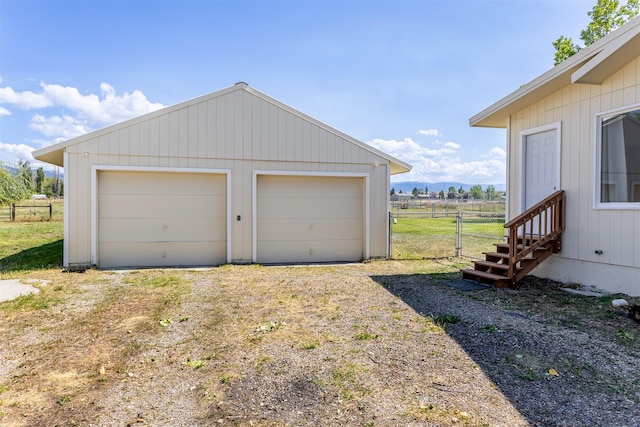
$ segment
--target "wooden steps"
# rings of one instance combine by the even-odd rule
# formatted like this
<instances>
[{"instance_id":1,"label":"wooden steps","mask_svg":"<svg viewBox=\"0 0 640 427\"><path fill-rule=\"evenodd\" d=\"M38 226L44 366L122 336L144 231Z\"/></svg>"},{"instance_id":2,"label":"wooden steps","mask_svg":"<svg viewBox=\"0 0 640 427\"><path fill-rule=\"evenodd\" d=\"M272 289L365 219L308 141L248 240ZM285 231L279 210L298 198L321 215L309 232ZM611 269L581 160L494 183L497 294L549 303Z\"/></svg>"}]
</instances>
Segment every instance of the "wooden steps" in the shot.
<instances>
[{"instance_id":1,"label":"wooden steps","mask_svg":"<svg viewBox=\"0 0 640 427\"><path fill-rule=\"evenodd\" d=\"M498 287L515 287L516 283L553 254L559 252L561 248L560 237L564 228L565 217L564 208L566 203L564 191L558 191L505 225L508 232L504 243L495 244L495 251L483 253L485 260L474 261L474 267L461 270L463 279L491 285ZM533 232L533 230L546 230L545 233Z\"/></svg>"}]
</instances>

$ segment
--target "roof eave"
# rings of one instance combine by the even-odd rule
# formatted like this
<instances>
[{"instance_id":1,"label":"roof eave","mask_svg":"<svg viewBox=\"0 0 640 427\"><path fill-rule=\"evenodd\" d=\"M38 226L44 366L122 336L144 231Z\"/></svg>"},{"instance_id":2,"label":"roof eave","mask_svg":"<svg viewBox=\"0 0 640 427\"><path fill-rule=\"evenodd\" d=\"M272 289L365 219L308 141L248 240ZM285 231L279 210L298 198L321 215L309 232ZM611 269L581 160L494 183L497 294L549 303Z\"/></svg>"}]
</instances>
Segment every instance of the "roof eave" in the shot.
<instances>
[{"instance_id":1,"label":"roof eave","mask_svg":"<svg viewBox=\"0 0 640 427\"><path fill-rule=\"evenodd\" d=\"M162 108L152 112L101 128L83 135L66 140L41 149L33 151L32 154L35 159L59 166L63 166L63 154L67 148L80 143L100 136L139 122L145 121L157 116L167 114L173 111L178 110L191 103L197 102L201 99L207 99L221 96L233 91L245 89L248 85L245 83L238 83L232 86L176 104Z\"/></svg>"},{"instance_id":2,"label":"roof eave","mask_svg":"<svg viewBox=\"0 0 640 427\"><path fill-rule=\"evenodd\" d=\"M475 127L507 128L507 118L512 114L541 99L571 83L571 75L594 55L586 57L582 57L580 61L567 61L553 68L532 81L522 86L517 90L508 95L469 119L470 126Z\"/></svg>"},{"instance_id":3,"label":"roof eave","mask_svg":"<svg viewBox=\"0 0 640 427\"><path fill-rule=\"evenodd\" d=\"M390 162L390 174L393 175L409 172L412 168L412 166L379 150L372 146L350 136L294 108L248 85L245 90L269 102L322 128L350 142L359 147L375 154Z\"/></svg>"},{"instance_id":4,"label":"roof eave","mask_svg":"<svg viewBox=\"0 0 640 427\"><path fill-rule=\"evenodd\" d=\"M335 134L366 150L371 152L389 161L391 175L409 172L412 166L352 137L341 132L312 117L305 114L259 91L245 83L238 83L233 86L174 105L159 109L153 112L88 133L32 152L33 157L42 161L59 166L63 166L64 152L68 147L130 125L137 122L147 120L158 115L169 113L191 103L197 102L201 99L207 99L224 95L230 92L238 90L244 90L286 110Z\"/></svg>"},{"instance_id":5,"label":"roof eave","mask_svg":"<svg viewBox=\"0 0 640 427\"><path fill-rule=\"evenodd\" d=\"M636 17L620 28L610 33L540 76L469 119L470 126L503 128L507 127L507 118L516 112L564 87L573 83L600 84L615 71L621 68L637 56L638 48L640 41L640 17Z\"/></svg>"},{"instance_id":6,"label":"roof eave","mask_svg":"<svg viewBox=\"0 0 640 427\"><path fill-rule=\"evenodd\" d=\"M390 164L390 175L395 175L410 172L412 168L412 166L400 161L396 161L396 162L391 161Z\"/></svg>"},{"instance_id":7,"label":"roof eave","mask_svg":"<svg viewBox=\"0 0 640 427\"><path fill-rule=\"evenodd\" d=\"M64 167L63 161L64 157L64 148L56 148L57 144L37 150L32 151L32 156L36 159L44 162L58 166Z\"/></svg>"},{"instance_id":8,"label":"roof eave","mask_svg":"<svg viewBox=\"0 0 640 427\"><path fill-rule=\"evenodd\" d=\"M638 55L640 43L640 33L626 32L608 45L605 49L572 74L572 83L594 84L599 85L612 74L626 65Z\"/></svg>"}]
</instances>

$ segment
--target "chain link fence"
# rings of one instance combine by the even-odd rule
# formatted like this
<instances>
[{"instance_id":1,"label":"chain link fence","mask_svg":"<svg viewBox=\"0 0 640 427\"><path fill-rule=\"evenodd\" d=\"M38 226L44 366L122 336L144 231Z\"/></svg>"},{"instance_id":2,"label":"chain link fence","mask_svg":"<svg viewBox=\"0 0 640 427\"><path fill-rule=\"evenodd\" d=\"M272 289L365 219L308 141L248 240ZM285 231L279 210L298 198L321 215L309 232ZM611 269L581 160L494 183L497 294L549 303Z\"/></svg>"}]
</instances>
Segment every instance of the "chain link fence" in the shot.
<instances>
[{"instance_id":1,"label":"chain link fence","mask_svg":"<svg viewBox=\"0 0 640 427\"><path fill-rule=\"evenodd\" d=\"M390 256L394 259L419 259L461 256L479 259L483 258L483 252L494 251L494 243L500 243L504 241L505 232L504 228L505 218L504 212L484 212L455 210L449 209L445 210L420 211L398 210L390 212Z\"/></svg>"}]
</instances>

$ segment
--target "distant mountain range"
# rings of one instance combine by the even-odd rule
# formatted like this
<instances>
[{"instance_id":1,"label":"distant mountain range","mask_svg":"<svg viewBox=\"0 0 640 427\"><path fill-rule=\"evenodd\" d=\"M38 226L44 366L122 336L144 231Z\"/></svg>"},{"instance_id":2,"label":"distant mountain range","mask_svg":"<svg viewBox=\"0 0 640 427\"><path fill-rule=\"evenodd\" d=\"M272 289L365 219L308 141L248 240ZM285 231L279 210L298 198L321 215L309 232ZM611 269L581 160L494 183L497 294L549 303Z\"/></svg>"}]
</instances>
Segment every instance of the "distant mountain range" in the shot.
<instances>
[{"instance_id":1,"label":"distant mountain range","mask_svg":"<svg viewBox=\"0 0 640 427\"><path fill-rule=\"evenodd\" d=\"M457 191L461 186L466 193L473 186L477 184L468 184L457 182L442 182L432 183L413 181L406 181L404 182L391 182L390 186L397 194L401 191L404 193L412 193L413 189L417 188L422 191L427 187L429 192L433 192L448 191L449 187L453 186ZM480 184L483 190L486 190L488 185L493 185L496 191L506 191L506 184ZM50 178L55 178L55 171L45 170L45 177ZM16 169L7 165L3 167L13 173L15 173ZM59 173L61 179L65 176L61 167ZM33 169L34 177L36 174L36 169Z\"/></svg>"},{"instance_id":2,"label":"distant mountain range","mask_svg":"<svg viewBox=\"0 0 640 427\"><path fill-rule=\"evenodd\" d=\"M401 191L404 193L411 193L415 187L423 191L427 188L429 192L438 192L443 191L447 192L449 188L453 186L457 191L461 186L465 192L469 191L475 184L466 184L458 182L441 182L433 183L410 181L404 182L391 182L390 186L397 194ZM493 185L496 191L506 191L506 184L479 184L485 191L488 185Z\"/></svg>"},{"instance_id":3,"label":"distant mountain range","mask_svg":"<svg viewBox=\"0 0 640 427\"><path fill-rule=\"evenodd\" d=\"M54 178L57 176L56 175L55 171L51 171L45 169L44 172L46 178ZM12 174L14 174L17 170L16 168L6 165L1 166ZM59 173L60 179L63 179L64 175L64 171L61 167ZM34 177L36 176L37 170L38 169L33 169L32 168Z\"/></svg>"}]
</instances>

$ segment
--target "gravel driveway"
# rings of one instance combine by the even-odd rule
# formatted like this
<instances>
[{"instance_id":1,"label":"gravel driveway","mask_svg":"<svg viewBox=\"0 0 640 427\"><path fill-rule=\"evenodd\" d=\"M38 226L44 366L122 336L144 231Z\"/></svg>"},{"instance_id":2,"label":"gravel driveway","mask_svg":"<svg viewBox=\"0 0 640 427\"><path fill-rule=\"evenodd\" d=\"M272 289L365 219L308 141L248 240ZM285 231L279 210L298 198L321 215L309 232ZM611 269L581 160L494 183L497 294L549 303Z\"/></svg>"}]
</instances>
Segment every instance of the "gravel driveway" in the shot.
<instances>
[{"instance_id":1,"label":"gravel driveway","mask_svg":"<svg viewBox=\"0 0 640 427\"><path fill-rule=\"evenodd\" d=\"M564 292L557 283L527 277L518 290L461 291L450 285L459 281L458 262L442 261L385 261L348 265L301 267L225 266L201 271L183 270L65 273L49 270L29 272L29 278L50 280L38 293L0 304L0 424L10 426L121 426L125 425L188 426L232 425L254 426L640 426L640 386L638 324L610 304L618 296L585 297Z\"/></svg>"}]
</instances>

